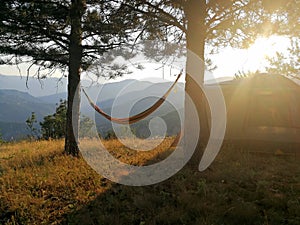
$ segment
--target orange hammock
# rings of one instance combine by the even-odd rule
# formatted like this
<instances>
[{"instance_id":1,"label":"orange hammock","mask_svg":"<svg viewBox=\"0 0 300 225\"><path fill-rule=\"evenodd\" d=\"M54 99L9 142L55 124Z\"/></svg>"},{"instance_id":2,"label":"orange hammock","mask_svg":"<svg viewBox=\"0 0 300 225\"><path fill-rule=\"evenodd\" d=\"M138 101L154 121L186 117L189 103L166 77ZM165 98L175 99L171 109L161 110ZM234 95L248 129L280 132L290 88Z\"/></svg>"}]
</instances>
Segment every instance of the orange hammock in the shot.
<instances>
[{"instance_id":1,"label":"orange hammock","mask_svg":"<svg viewBox=\"0 0 300 225\"><path fill-rule=\"evenodd\" d=\"M114 118L107 114L95 104L94 103L88 95L84 89L82 89L90 104L96 111L104 117L112 122L120 124L132 124L137 122L147 117L162 105L175 86L182 74L182 71L177 77L177 78L175 81L165 94L157 101L150 107L144 111L133 116L126 118Z\"/></svg>"}]
</instances>

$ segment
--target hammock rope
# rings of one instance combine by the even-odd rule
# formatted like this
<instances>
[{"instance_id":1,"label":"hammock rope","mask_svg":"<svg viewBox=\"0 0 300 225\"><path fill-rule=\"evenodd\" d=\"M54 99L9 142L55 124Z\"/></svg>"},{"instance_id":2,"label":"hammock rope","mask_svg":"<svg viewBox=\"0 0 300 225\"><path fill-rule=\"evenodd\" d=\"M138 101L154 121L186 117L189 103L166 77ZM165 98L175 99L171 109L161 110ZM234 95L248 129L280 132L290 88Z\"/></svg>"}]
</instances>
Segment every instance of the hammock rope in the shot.
<instances>
[{"instance_id":1,"label":"hammock rope","mask_svg":"<svg viewBox=\"0 0 300 225\"><path fill-rule=\"evenodd\" d=\"M133 116L125 118L116 118L111 116L106 113L94 103L88 95L84 88L82 90L89 102L89 103L94 109L96 111L104 117L110 121L119 124L132 124L137 122L145 118L151 114L161 106L169 95L177 83L180 78L182 74L182 70L178 75L175 81L172 85L160 99L154 103L154 104L144 111Z\"/></svg>"}]
</instances>

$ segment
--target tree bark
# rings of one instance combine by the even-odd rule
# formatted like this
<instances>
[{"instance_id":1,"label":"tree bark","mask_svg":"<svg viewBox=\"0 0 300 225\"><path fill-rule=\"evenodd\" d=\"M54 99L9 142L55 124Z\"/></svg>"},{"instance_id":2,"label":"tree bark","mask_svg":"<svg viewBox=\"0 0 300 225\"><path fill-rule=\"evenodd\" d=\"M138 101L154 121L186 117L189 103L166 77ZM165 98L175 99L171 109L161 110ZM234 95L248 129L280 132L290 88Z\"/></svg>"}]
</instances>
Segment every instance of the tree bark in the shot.
<instances>
[{"instance_id":1,"label":"tree bark","mask_svg":"<svg viewBox=\"0 0 300 225\"><path fill-rule=\"evenodd\" d=\"M187 43L187 48L189 52L187 56L187 65L186 84L185 88L186 94L190 96L197 110L198 118L185 118L184 136L189 135L189 132L193 132L193 127L195 123L191 123L191 120L199 119L200 125L200 132L196 150L190 162L191 165L199 164L201 158L203 153L203 150L206 145L208 141L210 132L209 125L209 111L208 104L205 97L204 93L201 88L201 85L203 88L204 81L204 77L205 65L204 60L205 44L206 34L207 30L205 25L206 11L206 0L188 0L184 8L185 14L187 18L188 22L188 26L186 36ZM197 64L195 64L195 58L189 53L195 54L199 60L196 61ZM197 74L190 74L192 70L197 72ZM188 110L187 103L185 102L186 110ZM186 111L184 115L188 115L188 112Z\"/></svg>"},{"instance_id":2,"label":"tree bark","mask_svg":"<svg viewBox=\"0 0 300 225\"><path fill-rule=\"evenodd\" d=\"M71 5L70 12L71 32L69 38L69 63L68 86L68 93L67 116L66 126L65 149L65 153L75 156L79 155L78 141L79 125L80 99L80 78L81 72L82 50L82 28L81 19L85 9L85 0L72 0Z\"/></svg>"}]
</instances>

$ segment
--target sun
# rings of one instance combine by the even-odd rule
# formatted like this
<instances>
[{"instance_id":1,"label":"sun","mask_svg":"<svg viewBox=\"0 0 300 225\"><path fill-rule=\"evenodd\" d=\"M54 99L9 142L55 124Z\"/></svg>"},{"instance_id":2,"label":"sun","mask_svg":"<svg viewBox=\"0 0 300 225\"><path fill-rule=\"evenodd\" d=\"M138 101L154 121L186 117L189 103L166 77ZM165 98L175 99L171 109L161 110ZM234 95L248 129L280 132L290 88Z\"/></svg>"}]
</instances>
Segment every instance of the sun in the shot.
<instances>
[{"instance_id":1,"label":"sun","mask_svg":"<svg viewBox=\"0 0 300 225\"><path fill-rule=\"evenodd\" d=\"M247 49L247 63L250 71L262 69L265 65L266 67L267 59L267 58L271 58L275 56L276 56L276 52L283 52L287 50L288 46L288 39L287 37L277 36L273 36L269 37L261 37L257 38L253 44Z\"/></svg>"},{"instance_id":2,"label":"sun","mask_svg":"<svg viewBox=\"0 0 300 225\"><path fill-rule=\"evenodd\" d=\"M255 40L255 41L248 49L248 53L250 57L255 57L260 58L271 57L275 55L276 54L276 50L275 47L276 43L274 40L274 39L262 37L260 37Z\"/></svg>"}]
</instances>

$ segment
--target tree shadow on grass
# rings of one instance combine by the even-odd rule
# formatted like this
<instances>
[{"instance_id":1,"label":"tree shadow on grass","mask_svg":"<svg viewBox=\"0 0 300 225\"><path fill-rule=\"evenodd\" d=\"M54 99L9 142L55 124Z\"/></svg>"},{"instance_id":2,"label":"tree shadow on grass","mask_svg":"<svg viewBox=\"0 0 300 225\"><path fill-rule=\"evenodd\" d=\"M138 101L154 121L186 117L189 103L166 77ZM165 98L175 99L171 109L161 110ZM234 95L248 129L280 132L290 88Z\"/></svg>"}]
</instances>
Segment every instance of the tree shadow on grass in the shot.
<instances>
[{"instance_id":1,"label":"tree shadow on grass","mask_svg":"<svg viewBox=\"0 0 300 225\"><path fill-rule=\"evenodd\" d=\"M197 183L192 185L191 175L193 179L201 180L200 176L195 174L193 177L191 170L185 169L174 177L168 180L155 185L139 187L133 187L117 184L113 184L108 191L100 195L93 201L79 210L69 214L63 224L79 224L83 225L94 224L149 224L184 224L194 222L201 218L201 207L195 198L198 194L196 190ZM189 211L185 210L189 204ZM191 210L193 215L189 215Z\"/></svg>"},{"instance_id":2,"label":"tree shadow on grass","mask_svg":"<svg viewBox=\"0 0 300 225\"><path fill-rule=\"evenodd\" d=\"M275 156L276 155L260 156L229 146L223 146L220 154L210 168L203 172L197 171L195 165L189 164L171 178L161 183L142 187L133 187L116 184L103 180L103 185L111 185L110 189L79 209L68 214L62 224L98 225L111 224L117 225L168 224L186 224L190 225L209 224L226 224L230 225L239 224L300 224L300 177L299 158Z\"/></svg>"}]
</instances>

